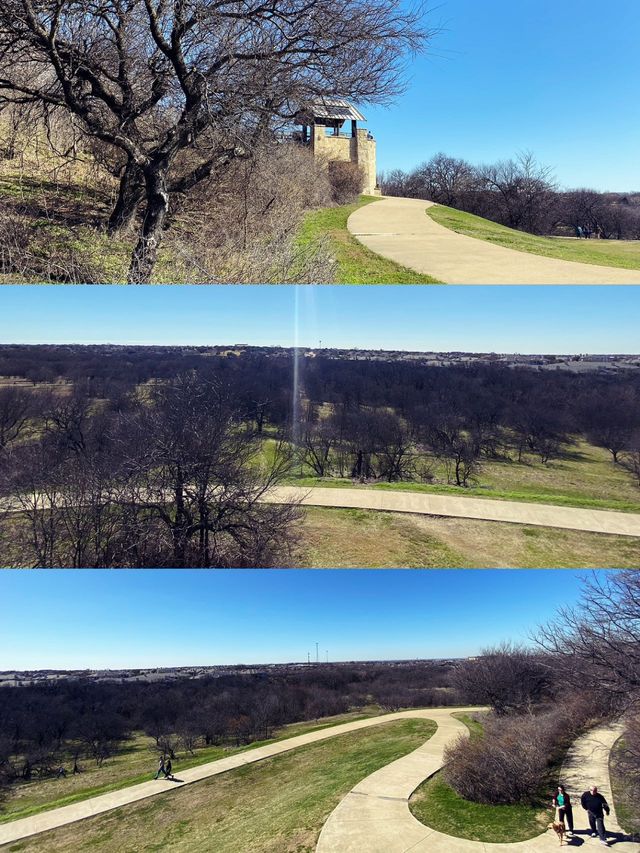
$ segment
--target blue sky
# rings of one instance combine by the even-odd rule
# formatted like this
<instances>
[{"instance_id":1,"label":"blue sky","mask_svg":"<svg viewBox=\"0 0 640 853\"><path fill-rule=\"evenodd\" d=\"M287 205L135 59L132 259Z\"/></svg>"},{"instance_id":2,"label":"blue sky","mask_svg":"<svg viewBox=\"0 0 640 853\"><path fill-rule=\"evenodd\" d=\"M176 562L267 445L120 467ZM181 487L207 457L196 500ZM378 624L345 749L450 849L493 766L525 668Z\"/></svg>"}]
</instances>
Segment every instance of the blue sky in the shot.
<instances>
[{"instance_id":1,"label":"blue sky","mask_svg":"<svg viewBox=\"0 0 640 853\"><path fill-rule=\"evenodd\" d=\"M640 79L638 40L640 33L640 4L635 0L619 0L611 5L592 0L562 3L554 0L430 0L426 23L441 31L434 37L428 54L411 62L409 91L389 108L364 107L369 126L378 141L378 169L411 168L440 150L478 163L511 157L520 150L529 149L545 164L553 167L561 185L625 191L640 189L640 166L637 155L640 139L640 114L637 108Z\"/></svg>"},{"instance_id":2,"label":"blue sky","mask_svg":"<svg viewBox=\"0 0 640 853\"><path fill-rule=\"evenodd\" d=\"M334 347L446 351L450 350L536 353L615 352L636 354L639 350L640 287L617 286L486 286L364 286L226 286L204 287L178 285L157 287L77 286L2 286L0 296L0 343L35 343L218 344L293 345Z\"/></svg>"},{"instance_id":3,"label":"blue sky","mask_svg":"<svg viewBox=\"0 0 640 853\"><path fill-rule=\"evenodd\" d=\"M102 667L305 661L309 650L315 657L315 644L333 660L465 656L502 640L527 640L530 631L553 615L560 603L571 603L579 593L579 579L590 573L560 570L402 570L354 571L338 570L207 571L171 570L141 571L5 571L0 573L0 598L4 604L0 630L0 669Z\"/></svg>"}]
</instances>

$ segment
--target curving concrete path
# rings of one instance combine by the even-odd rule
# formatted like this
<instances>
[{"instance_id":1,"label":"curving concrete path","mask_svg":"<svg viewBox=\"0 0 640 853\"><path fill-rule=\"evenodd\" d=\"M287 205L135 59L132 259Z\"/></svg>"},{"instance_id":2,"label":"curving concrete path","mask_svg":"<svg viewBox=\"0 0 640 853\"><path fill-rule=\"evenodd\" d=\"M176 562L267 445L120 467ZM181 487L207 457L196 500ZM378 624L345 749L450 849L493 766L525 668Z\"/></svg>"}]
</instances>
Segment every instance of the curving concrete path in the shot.
<instances>
[{"instance_id":1,"label":"curving concrete path","mask_svg":"<svg viewBox=\"0 0 640 853\"><path fill-rule=\"evenodd\" d=\"M357 239L375 253L420 273L429 275L444 283L457 284L554 284L640 284L640 271L588 264L551 258L513 250L455 232L435 222L424 212L434 202L396 197L386 197L381 200L361 207L348 218L347 227Z\"/></svg>"},{"instance_id":2,"label":"curving concrete path","mask_svg":"<svg viewBox=\"0 0 640 853\"><path fill-rule=\"evenodd\" d=\"M405 491L386 491L381 489L280 486L270 490L267 500L277 503L300 503L304 505L339 508L352 508L505 522L629 536L640 537L640 514L602 510L596 510L531 503Z\"/></svg>"},{"instance_id":3,"label":"curving concrete path","mask_svg":"<svg viewBox=\"0 0 640 853\"><path fill-rule=\"evenodd\" d=\"M145 782L116 791L103 794L86 800L0 825L0 845L17 842L28 837L113 810L127 804L172 791L180 787L221 774L245 765L254 763L294 749L340 735L364 729L389 721L407 719L433 719L439 723L440 719L449 716L452 710L470 712L482 710L476 707L464 709L436 709L403 711L351 722L325 728L256 748L186 770L175 769L179 781L173 782L162 779Z\"/></svg>"},{"instance_id":4,"label":"curving concrete path","mask_svg":"<svg viewBox=\"0 0 640 853\"><path fill-rule=\"evenodd\" d=\"M409 811L409 798L418 785L442 767L444 746L457 738L460 734L469 735L464 725L450 716L443 716L438 719L438 732L419 749L375 772L355 786L330 815L321 832L315 853L437 853L546 853L559 847L557 838L551 830L525 842L505 843L488 843L456 838L433 829L419 822ZM621 732L621 725L600 727L577 740L568 755L563 770L565 784L574 801L574 817L577 836L568 846L577 846L586 841L586 849L603 849L597 839L591 839L587 832L588 822L579 802L580 794L594 781L612 806L608 764L610 749ZM626 853L639 853L640 843L612 837L616 850ZM606 821L607 832L623 835L612 807L611 815Z\"/></svg>"}]
</instances>

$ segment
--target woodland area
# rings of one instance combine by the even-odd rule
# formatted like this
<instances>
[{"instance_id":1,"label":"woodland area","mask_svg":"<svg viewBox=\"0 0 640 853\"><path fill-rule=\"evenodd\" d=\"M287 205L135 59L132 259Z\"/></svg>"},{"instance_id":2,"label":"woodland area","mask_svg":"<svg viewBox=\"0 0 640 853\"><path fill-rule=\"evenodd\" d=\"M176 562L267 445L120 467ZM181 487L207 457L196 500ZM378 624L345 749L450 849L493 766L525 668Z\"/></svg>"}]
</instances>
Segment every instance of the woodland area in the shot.
<instances>
[{"instance_id":1,"label":"woodland area","mask_svg":"<svg viewBox=\"0 0 640 853\"><path fill-rule=\"evenodd\" d=\"M465 160L440 153L410 171L394 170L381 177L382 192L387 195L425 199L486 218L504 226L538 235L575 236L579 227L586 234L604 239L640 240L640 192L602 192L587 188L560 189L549 168L539 163L531 153L525 152L511 159L491 164L473 165Z\"/></svg>"},{"instance_id":2,"label":"woodland area","mask_svg":"<svg viewBox=\"0 0 640 853\"><path fill-rule=\"evenodd\" d=\"M270 738L284 724L322 718L375 704L384 710L454 704L457 696L450 686L450 666L431 661L392 664L312 664L308 666L278 667L278 672L260 671L249 674L224 674L214 678L161 680L150 683L110 683L63 679L53 683L21 686L3 690L0 714L0 781L5 785L31 779L53 777L61 764L71 772L85 761L101 764L123 748L133 732L141 731L154 739L154 752L173 756L178 750L192 754L199 748L213 744L239 745ZM154 766L153 752L149 758L149 768Z\"/></svg>"},{"instance_id":3,"label":"woodland area","mask_svg":"<svg viewBox=\"0 0 640 853\"><path fill-rule=\"evenodd\" d=\"M492 365L428 366L409 363L308 357L298 365L298 387L294 390L293 353L212 355L189 350L181 357L140 348L4 347L0 352L0 367L13 383L0 388L0 548L3 564L38 567L215 566L221 567L286 566L294 564L300 508L263 502L270 489L309 470L315 476L363 482L433 482L437 465L454 488L466 489L492 459L522 464L531 458L543 467L567 456L580 436L608 452L612 466L624 474L632 489L640 485L640 373L622 370L608 374L539 370Z\"/></svg>"}]
</instances>

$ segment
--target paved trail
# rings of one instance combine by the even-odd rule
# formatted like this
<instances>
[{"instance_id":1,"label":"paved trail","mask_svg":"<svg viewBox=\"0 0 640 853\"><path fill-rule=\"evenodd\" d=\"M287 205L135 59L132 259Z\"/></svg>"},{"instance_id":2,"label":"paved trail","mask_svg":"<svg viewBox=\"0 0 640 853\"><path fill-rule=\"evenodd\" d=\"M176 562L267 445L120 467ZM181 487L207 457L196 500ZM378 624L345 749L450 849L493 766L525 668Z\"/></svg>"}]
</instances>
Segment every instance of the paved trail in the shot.
<instances>
[{"instance_id":1,"label":"paved trail","mask_svg":"<svg viewBox=\"0 0 640 853\"><path fill-rule=\"evenodd\" d=\"M145 782L66 806L0 825L0 845L18 841L27 837L113 810L121 806L174 790L185 785L227 772L239 767L257 762L288 751L346 733L368 728L387 721L407 719L438 719L443 715L450 715L450 709L404 711L337 725L276 742L186 770L175 769L179 782L171 782L163 779ZM479 709L471 708L469 712Z\"/></svg>"},{"instance_id":2,"label":"paved trail","mask_svg":"<svg viewBox=\"0 0 640 853\"><path fill-rule=\"evenodd\" d=\"M445 745L461 735L468 735L467 727L450 715L455 712L472 713L482 708L470 708L409 710L347 723L301 735L179 772L180 782L150 781L0 826L0 845L8 844L136 802L306 745L394 720L409 719L433 719L438 725L437 732L418 749L382 768L360 782L347 794L328 818L318 840L317 853L450 853L543 853L557 848L556 838L550 831L530 841L514 844L486 844L453 838L422 825L410 813L408 803L410 795L421 782L442 767ZM591 781L596 780L611 804L608 770L608 758L611 747L619 735L621 726L616 725L595 730L577 741L569 754L564 770L565 785L577 801L577 796ZM623 853L640 853L640 844L619 840L615 848ZM613 809L606 826L610 832L620 832ZM583 824L578 806L576 827L579 833ZM590 843L590 839L583 834L579 836Z\"/></svg>"},{"instance_id":3,"label":"paved trail","mask_svg":"<svg viewBox=\"0 0 640 853\"><path fill-rule=\"evenodd\" d=\"M273 489L269 495L269 500L280 503L301 501L304 505L341 508L352 508L487 520L566 529L640 537L640 514L557 506L551 505L458 496L441 495L407 491L386 491L381 489L280 486Z\"/></svg>"},{"instance_id":4,"label":"paved trail","mask_svg":"<svg viewBox=\"0 0 640 853\"><path fill-rule=\"evenodd\" d=\"M445 283L464 284L640 284L640 270L632 270L567 261L513 250L482 240L459 234L435 222L424 211L434 203L423 200L387 197L357 209L348 219L348 229L357 239L374 252L417 272L429 275Z\"/></svg>"},{"instance_id":5,"label":"paved trail","mask_svg":"<svg viewBox=\"0 0 640 853\"><path fill-rule=\"evenodd\" d=\"M469 734L462 723L447 715L438 715L438 732L420 748L375 772L355 786L330 815L321 832L315 853L437 853L548 853L559 848L557 836L550 830L529 841L503 844L472 841L452 837L422 824L409 811L409 798L418 785L442 767L444 746L462 734ZM566 788L573 798L576 837L569 847L584 845L585 851L603 850L597 839L591 839L587 833L588 822L579 803L579 795L595 780L610 804L612 803L608 766L610 749L621 732L621 725L599 727L578 740L569 752L563 771ZM621 853L639 853L640 843L624 840L613 808L610 816L605 822L615 849Z\"/></svg>"}]
</instances>

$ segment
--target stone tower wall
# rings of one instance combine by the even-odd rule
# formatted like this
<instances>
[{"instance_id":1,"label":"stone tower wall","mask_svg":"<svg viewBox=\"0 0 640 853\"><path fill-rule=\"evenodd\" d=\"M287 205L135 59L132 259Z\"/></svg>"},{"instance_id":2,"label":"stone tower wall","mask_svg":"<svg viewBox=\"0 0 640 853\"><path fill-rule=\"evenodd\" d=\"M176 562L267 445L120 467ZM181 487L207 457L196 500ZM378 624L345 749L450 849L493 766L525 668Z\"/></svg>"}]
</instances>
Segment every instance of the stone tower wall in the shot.
<instances>
[{"instance_id":1,"label":"stone tower wall","mask_svg":"<svg viewBox=\"0 0 640 853\"><path fill-rule=\"evenodd\" d=\"M357 129L357 137L343 136L327 136L324 126L316 125L313 129L312 145L315 158L328 164L331 161L344 161L357 163L364 168L365 176L365 182L363 193L369 195L379 194L376 190L376 141L368 138L368 132L363 129Z\"/></svg>"}]
</instances>

